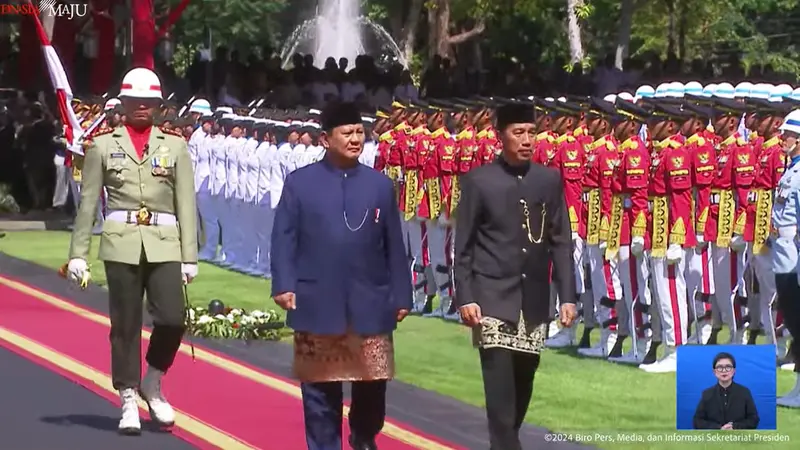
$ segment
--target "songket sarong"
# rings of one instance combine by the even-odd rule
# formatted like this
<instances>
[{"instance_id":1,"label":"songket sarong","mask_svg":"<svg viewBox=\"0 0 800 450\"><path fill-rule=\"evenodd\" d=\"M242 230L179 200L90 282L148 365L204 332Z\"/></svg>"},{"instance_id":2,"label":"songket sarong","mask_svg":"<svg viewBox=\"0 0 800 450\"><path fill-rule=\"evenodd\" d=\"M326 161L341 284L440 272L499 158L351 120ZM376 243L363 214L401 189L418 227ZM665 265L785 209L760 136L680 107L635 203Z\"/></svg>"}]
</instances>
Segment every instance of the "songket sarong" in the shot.
<instances>
[{"instance_id":1,"label":"songket sarong","mask_svg":"<svg viewBox=\"0 0 800 450\"><path fill-rule=\"evenodd\" d=\"M388 380L394 378L395 366L392 335L362 336L349 332L344 335L320 335L303 332L294 332L294 354L293 371L296 378L303 382L363 381Z\"/></svg>"},{"instance_id":2,"label":"songket sarong","mask_svg":"<svg viewBox=\"0 0 800 450\"><path fill-rule=\"evenodd\" d=\"M473 328L473 345L477 348L501 348L526 353L539 354L543 348L547 335L547 323L534 326L527 325L521 312L520 317L517 324L490 317L482 318L480 326Z\"/></svg>"}]
</instances>

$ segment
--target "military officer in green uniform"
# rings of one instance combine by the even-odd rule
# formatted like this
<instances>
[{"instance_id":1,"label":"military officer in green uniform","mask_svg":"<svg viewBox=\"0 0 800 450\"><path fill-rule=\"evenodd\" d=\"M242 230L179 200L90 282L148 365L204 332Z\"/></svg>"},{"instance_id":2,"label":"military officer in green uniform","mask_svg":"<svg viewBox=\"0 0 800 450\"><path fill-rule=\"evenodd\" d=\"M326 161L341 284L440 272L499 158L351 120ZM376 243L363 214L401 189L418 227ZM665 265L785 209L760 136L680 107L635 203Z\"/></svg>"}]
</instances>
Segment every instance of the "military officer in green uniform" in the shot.
<instances>
[{"instance_id":1,"label":"military officer in green uniform","mask_svg":"<svg viewBox=\"0 0 800 450\"><path fill-rule=\"evenodd\" d=\"M174 425L174 411L161 393L161 379L172 364L180 345L185 328L185 310L183 286L197 276L197 216L192 166L185 139L180 134L153 127L153 115L163 101L158 75L147 69L137 68L127 73L122 82L120 96L126 117L125 125L96 134L91 140L82 171L82 199L73 230L67 273L71 280L85 280L88 276L88 261L92 227L101 190L105 187L108 196L106 216L98 256L104 263L108 282L113 385L120 393L123 412L118 431L124 434L139 434L141 429L136 396L147 402L152 420L165 426ZM141 379L141 329L143 317L143 298L145 294L154 325L146 357L148 368L145 378Z\"/></svg>"}]
</instances>

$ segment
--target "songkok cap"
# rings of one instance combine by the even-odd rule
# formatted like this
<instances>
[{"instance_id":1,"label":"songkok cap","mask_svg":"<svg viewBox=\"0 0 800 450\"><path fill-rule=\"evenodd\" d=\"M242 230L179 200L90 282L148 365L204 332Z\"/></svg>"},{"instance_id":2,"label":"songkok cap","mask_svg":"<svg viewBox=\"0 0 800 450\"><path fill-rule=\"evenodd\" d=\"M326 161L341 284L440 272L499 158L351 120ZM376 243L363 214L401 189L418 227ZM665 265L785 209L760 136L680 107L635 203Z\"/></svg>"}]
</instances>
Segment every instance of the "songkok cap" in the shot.
<instances>
[{"instance_id":1,"label":"songkok cap","mask_svg":"<svg viewBox=\"0 0 800 450\"><path fill-rule=\"evenodd\" d=\"M527 123L534 123L534 108L532 103L520 103L511 103L503 105L497 108L496 112L497 126L498 130L502 131L510 125L512 124Z\"/></svg>"},{"instance_id":2,"label":"songkok cap","mask_svg":"<svg viewBox=\"0 0 800 450\"><path fill-rule=\"evenodd\" d=\"M157 75L151 70L144 68L134 68L127 73L123 78L119 97L141 98L150 99L163 99L161 87L161 83Z\"/></svg>"},{"instance_id":3,"label":"songkok cap","mask_svg":"<svg viewBox=\"0 0 800 450\"><path fill-rule=\"evenodd\" d=\"M351 102L329 102L323 109L320 118L320 122L322 130L330 131L339 126L362 124L361 114L357 105Z\"/></svg>"}]
</instances>

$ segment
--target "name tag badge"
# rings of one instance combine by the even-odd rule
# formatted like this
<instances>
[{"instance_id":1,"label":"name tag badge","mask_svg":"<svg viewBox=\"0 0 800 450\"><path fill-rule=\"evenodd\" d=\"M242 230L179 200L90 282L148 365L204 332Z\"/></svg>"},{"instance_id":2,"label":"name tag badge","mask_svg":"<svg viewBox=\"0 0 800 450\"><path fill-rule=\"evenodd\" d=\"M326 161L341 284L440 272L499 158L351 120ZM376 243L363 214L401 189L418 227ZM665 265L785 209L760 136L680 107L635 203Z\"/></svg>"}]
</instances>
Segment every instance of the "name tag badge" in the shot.
<instances>
[{"instance_id":1,"label":"name tag badge","mask_svg":"<svg viewBox=\"0 0 800 450\"><path fill-rule=\"evenodd\" d=\"M124 153L111 153L109 156L110 159L124 159L126 158L126 154Z\"/></svg>"}]
</instances>

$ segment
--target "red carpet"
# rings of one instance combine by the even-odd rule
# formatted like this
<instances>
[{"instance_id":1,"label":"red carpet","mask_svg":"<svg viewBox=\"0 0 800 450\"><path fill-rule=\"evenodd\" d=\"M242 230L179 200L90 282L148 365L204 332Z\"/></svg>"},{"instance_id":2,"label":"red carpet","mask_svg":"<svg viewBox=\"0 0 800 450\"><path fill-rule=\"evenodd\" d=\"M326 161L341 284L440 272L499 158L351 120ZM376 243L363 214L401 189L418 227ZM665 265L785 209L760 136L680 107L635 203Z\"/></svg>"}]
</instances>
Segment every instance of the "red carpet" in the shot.
<instances>
[{"instance_id":1,"label":"red carpet","mask_svg":"<svg viewBox=\"0 0 800 450\"><path fill-rule=\"evenodd\" d=\"M190 356L179 352L174 366L165 380L164 392L176 409L229 434L256 448L289 450L306 448L301 403L299 399L200 360L193 362ZM0 315L0 325L106 374L110 374L110 360L108 336L108 327L55 306L4 285L0 284L0 303L4 312ZM415 447L382 434L377 441L381 450L397 450ZM193 442L198 440L187 433L176 430L176 434ZM108 392L91 389L105 397L112 397ZM37 361L50 369L55 368L46 361ZM276 378L280 378L259 369L253 369ZM73 375L58 371L72 380ZM349 434L346 422L344 436ZM439 448L455 448L448 445ZM145 349L147 340L143 339ZM117 402L116 398L108 399Z\"/></svg>"}]
</instances>

